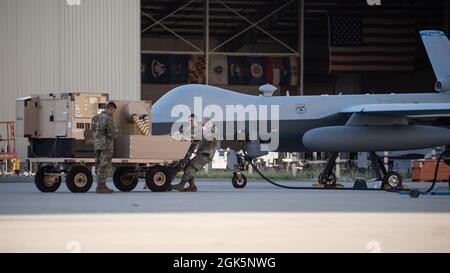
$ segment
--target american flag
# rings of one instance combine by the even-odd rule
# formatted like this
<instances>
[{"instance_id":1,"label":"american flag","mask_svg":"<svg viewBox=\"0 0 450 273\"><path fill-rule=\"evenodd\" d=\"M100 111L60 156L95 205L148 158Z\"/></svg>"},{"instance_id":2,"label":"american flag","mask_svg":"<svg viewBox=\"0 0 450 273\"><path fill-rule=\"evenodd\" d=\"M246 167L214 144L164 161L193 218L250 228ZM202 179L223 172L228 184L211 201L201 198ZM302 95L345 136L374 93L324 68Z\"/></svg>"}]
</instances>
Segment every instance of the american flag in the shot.
<instances>
[{"instance_id":1,"label":"american flag","mask_svg":"<svg viewBox=\"0 0 450 273\"><path fill-rule=\"evenodd\" d=\"M414 21L406 19L367 18L343 16L332 16L330 19L330 37L329 41L330 63L329 72L346 71L414 71L415 45L416 37Z\"/></svg>"}]
</instances>

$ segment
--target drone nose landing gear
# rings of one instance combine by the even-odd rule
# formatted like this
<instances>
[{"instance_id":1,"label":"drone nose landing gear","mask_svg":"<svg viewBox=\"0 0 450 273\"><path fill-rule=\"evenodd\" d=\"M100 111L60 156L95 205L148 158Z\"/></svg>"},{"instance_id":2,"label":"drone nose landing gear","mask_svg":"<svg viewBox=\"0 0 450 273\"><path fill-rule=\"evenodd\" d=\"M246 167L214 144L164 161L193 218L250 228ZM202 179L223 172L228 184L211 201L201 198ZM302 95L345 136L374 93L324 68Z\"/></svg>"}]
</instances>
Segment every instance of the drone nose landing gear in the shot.
<instances>
[{"instance_id":1,"label":"drone nose landing gear","mask_svg":"<svg viewBox=\"0 0 450 273\"><path fill-rule=\"evenodd\" d=\"M234 170L232 180L232 185L236 188L240 189L244 188L247 184L247 179L246 177L243 173L243 171L247 170L249 163L251 160L251 158L248 158L244 155L242 155L236 154L237 160L237 164L234 165Z\"/></svg>"},{"instance_id":2,"label":"drone nose landing gear","mask_svg":"<svg viewBox=\"0 0 450 273\"><path fill-rule=\"evenodd\" d=\"M320 175L319 174L318 181L320 183L312 185L315 188L341 188L345 187L341 184L337 183L337 178L335 174L334 172L333 174L333 169L336 163L336 160L339 154L340 153L332 153L326 164L325 168Z\"/></svg>"}]
</instances>

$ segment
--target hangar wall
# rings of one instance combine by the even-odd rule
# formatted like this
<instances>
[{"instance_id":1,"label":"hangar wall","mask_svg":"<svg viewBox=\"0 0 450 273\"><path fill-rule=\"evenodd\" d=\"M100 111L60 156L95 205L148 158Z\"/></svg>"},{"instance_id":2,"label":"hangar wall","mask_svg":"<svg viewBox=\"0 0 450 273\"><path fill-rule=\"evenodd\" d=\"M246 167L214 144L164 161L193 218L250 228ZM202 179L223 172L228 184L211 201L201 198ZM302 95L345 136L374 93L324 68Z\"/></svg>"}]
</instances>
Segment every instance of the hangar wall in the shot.
<instances>
[{"instance_id":1,"label":"hangar wall","mask_svg":"<svg viewBox=\"0 0 450 273\"><path fill-rule=\"evenodd\" d=\"M1 0L0 5L0 120L14 120L15 98L35 93L62 92L108 92L112 98L140 99L140 0L82 0L78 1L68 0ZM68 5L77 2L81 5ZM21 148L23 156L23 143Z\"/></svg>"}]
</instances>

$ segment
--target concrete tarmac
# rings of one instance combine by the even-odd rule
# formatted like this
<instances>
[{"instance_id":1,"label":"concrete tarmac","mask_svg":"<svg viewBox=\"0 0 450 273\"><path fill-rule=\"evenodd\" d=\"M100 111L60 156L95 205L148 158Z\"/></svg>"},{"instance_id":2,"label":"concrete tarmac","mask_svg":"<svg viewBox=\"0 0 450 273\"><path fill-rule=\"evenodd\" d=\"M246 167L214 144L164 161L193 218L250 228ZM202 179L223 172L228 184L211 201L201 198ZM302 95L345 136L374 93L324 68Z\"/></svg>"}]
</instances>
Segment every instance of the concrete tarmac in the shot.
<instances>
[{"instance_id":1,"label":"concrete tarmac","mask_svg":"<svg viewBox=\"0 0 450 273\"><path fill-rule=\"evenodd\" d=\"M228 180L198 180L199 191L195 193L169 192L155 193L143 189L144 184L140 183L134 191L126 193L119 192L109 195L97 195L93 191L82 194L73 194L63 184L56 193L40 193L29 178L0 178L0 252L7 252L400 252L450 252L450 196L422 196L414 200L406 195L381 191L290 190L278 188L260 180L250 181L245 189L234 189ZM281 181L288 185L307 186L311 184L288 181ZM411 183L412 187L428 187L428 183ZM437 187L444 187L448 184L442 183Z\"/></svg>"}]
</instances>

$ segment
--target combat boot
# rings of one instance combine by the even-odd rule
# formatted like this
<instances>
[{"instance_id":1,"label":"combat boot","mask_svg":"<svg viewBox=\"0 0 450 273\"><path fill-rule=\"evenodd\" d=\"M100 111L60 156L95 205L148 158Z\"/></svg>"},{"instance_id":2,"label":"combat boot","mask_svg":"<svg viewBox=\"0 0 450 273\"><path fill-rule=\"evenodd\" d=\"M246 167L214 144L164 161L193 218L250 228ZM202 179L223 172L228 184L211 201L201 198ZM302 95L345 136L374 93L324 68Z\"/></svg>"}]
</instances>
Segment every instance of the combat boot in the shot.
<instances>
[{"instance_id":1,"label":"combat boot","mask_svg":"<svg viewBox=\"0 0 450 273\"><path fill-rule=\"evenodd\" d=\"M100 193L98 194L105 193L113 193L114 191L106 186L107 185L98 185L96 189L96 193Z\"/></svg>"},{"instance_id":2,"label":"combat boot","mask_svg":"<svg viewBox=\"0 0 450 273\"><path fill-rule=\"evenodd\" d=\"M186 183L185 181L181 181L181 182L175 185L172 185L169 187L173 190L184 191L184 186Z\"/></svg>"},{"instance_id":3,"label":"combat boot","mask_svg":"<svg viewBox=\"0 0 450 273\"><path fill-rule=\"evenodd\" d=\"M184 192L197 192L197 188L196 185L190 185L188 188L184 189Z\"/></svg>"},{"instance_id":4,"label":"combat boot","mask_svg":"<svg viewBox=\"0 0 450 273\"><path fill-rule=\"evenodd\" d=\"M189 182L189 187L183 190L186 192L197 192L197 188L194 182L194 179L190 179Z\"/></svg>"}]
</instances>

